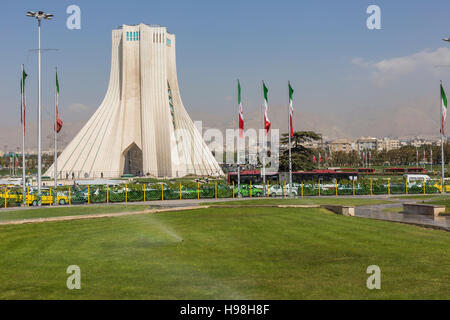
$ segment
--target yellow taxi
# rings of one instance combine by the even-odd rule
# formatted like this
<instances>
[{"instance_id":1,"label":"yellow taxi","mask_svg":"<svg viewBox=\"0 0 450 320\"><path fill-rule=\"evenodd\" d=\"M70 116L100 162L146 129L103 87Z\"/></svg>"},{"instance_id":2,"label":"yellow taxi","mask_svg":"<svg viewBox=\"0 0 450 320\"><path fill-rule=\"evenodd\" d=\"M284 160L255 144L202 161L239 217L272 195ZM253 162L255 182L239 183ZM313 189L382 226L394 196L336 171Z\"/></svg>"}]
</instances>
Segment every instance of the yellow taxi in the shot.
<instances>
[{"instance_id":1,"label":"yellow taxi","mask_svg":"<svg viewBox=\"0 0 450 320\"><path fill-rule=\"evenodd\" d=\"M2 190L0 187L0 199L3 200L6 198L8 202L9 201L13 200L18 203L22 203L23 199L22 190L3 188ZM50 195L50 189L43 189L41 199L41 204L54 204L54 200L55 192L53 189ZM39 200L35 192L29 192L26 196L26 205L38 206ZM56 192L57 202L60 206L69 203L69 198L66 193L67 192L61 191Z\"/></svg>"},{"instance_id":2,"label":"yellow taxi","mask_svg":"<svg viewBox=\"0 0 450 320\"><path fill-rule=\"evenodd\" d=\"M50 194L50 190L42 190L41 203L42 205L46 204L50 205L54 204L54 200L55 192L56 191L52 190L52 194ZM64 205L67 203L69 203L69 199L67 195L63 192L56 192L56 199L58 204L60 205ZM26 195L26 204L28 205L37 206L39 201L37 195L33 194L30 194ZM22 195L20 195L20 201L22 201Z\"/></svg>"},{"instance_id":3,"label":"yellow taxi","mask_svg":"<svg viewBox=\"0 0 450 320\"><path fill-rule=\"evenodd\" d=\"M433 186L439 190L439 192L442 192L442 185L439 183L435 183ZM445 192L450 192L450 185L446 184L445 185Z\"/></svg>"},{"instance_id":4,"label":"yellow taxi","mask_svg":"<svg viewBox=\"0 0 450 320\"><path fill-rule=\"evenodd\" d=\"M18 201L19 197L19 195L16 190L13 189L3 188L1 189L0 190L0 198L3 199L13 199L16 201ZM21 195L20 196L21 198Z\"/></svg>"}]
</instances>

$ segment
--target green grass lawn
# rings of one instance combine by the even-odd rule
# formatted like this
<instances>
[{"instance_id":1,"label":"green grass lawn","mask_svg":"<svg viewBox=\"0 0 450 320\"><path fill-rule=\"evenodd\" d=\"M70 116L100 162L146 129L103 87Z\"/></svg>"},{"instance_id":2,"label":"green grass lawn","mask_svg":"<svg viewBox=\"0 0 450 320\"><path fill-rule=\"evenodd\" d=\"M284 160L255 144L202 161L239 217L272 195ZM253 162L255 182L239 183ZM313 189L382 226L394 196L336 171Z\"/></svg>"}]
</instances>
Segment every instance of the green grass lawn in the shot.
<instances>
[{"instance_id":1,"label":"green grass lawn","mask_svg":"<svg viewBox=\"0 0 450 320\"><path fill-rule=\"evenodd\" d=\"M411 299L450 299L450 237L448 232L374 220L336 215L320 208L210 208L197 210L99 219L4 226L0 226L0 299ZM366 289L367 267L374 264L381 268L381 290ZM70 265L78 265L81 269L81 290L68 290L66 268Z\"/></svg>"},{"instance_id":2,"label":"green grass lawn","mask_svg":"<svg viewBox=\"0 0 450 320\"><path fill-rule=\"evenodd\" d=\"M384 200L380 200L361 198L349 198L321 197L322 198L316 197L314 198L291 199L273 198L260 199L246 200L226 201L220 202L209 202L206 204L217 205L237 205L241 206L246 205L272 205L295 204L329 204L346 205L363 206L361 205L379 204L392 203L393 201Z\"/></svg>"},{"instance_id":3,"label":"green grass lawn","mask_svg":"<svg viewBox=\"0 0 450 320\"><path fill-rule=\"evenodd\" d=\"M439 198L434 199L430 201L425 202L428 203L438 205L445 205L446 207L446 209L445 213L448 214L450 213L450 196L442 196Z\"/></svg>"},{"instance_id":4,"label":"green grass lawn","mask_svg":"<svg viewBox=\"0 0 450 320\"><path fill-rule=\"evenodd\" d=\"M93 205L84 207L79 206L73 207L45 207L37 209L16 210L10 211L0 211L0 221L6 221L26 219L39 218L66 216L71 216L91 214L111 213L116 212L138 211L146 209L148 205L104 205L92 206Z\"/></svg>"}]
</instances>

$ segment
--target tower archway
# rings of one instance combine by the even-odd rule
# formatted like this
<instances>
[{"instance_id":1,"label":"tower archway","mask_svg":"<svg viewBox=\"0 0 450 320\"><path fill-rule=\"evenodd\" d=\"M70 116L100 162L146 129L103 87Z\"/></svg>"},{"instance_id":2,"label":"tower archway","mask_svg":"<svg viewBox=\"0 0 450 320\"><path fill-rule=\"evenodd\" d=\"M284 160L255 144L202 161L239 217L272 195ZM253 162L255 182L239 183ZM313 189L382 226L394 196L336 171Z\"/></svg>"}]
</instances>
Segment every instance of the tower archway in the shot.
<instances>
[{"instance_id":1,"label":"tower archway","mask_svg":"<svg viewBox=\"0 0 450 320\"><path fill-rule=\"evenodd\" d=\"M142 150L134 143L132 143L123 153L124 159L124 163L123 174L131 174L137 176L142 175L143 171L143 157Z\"/></svg>"}]
</instances>

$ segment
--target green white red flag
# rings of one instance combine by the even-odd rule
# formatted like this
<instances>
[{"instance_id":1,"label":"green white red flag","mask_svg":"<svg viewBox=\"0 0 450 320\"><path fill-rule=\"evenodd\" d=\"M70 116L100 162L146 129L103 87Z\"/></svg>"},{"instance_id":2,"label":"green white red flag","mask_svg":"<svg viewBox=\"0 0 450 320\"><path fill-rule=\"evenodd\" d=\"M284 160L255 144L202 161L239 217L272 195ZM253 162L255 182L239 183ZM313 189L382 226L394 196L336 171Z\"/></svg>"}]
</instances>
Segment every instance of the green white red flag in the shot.
<instances>
[{"instance_id":1,"label":"green white red flag","mask_svg":"<svg viewBox=\"0 0 450 320\"><path fill-rule=\"evenodd\" d=\"M445 131L444 126L445 128L445 123L447 111L447 100L444 89L443 90L442 82L440 86L441 96L441 131L442 135L445 135Z\"/></svg>"},{"instance_id":2,"label":"green white red flag","mask_svg":"<svg viewBox=\"0 0 450 320\"><path fill-rule=\"evenodd\" d=\"M243 135L244 125L244 120L242 104L241 97L241 88L239 80L238 81L238 96L239 114L239 135L242 139Z\"/></svg>"},{"instance_id":3,"label":"green white red flag","mask_svg":"<svg viewBox=\"0 0 450 320\"><path fill-rule=\"evenodd\" d=\"M289 92L289 117L290 133L291 139L293 136L293 111L294 113L293 106L293 93L294 91L291 86L290 82L288 82Z\"/></svg>"},{"instance_id":4,"label":"green white red flag","mask_svg":"<svg viewBox=\"0 0 450 320\"><path fill-rule=\"evenodd\" d=\"M21 123L23 126L24 132L25 134L25 115L26 107L25 88L25 80L27 76L22 64L22 75L20 84L21 92Z\"/></svg>"},{"instance_id":5,"label":"green white red flag","mask_svg":"<svg viewBox=\"0 0 450 320\"><path fill-rule=\"evenodd\" d=\"M268 117L268 100L267 96L268 90L263 80L263 85L264 103L265 107L264 118L264 122L265 134L266 136L270 128L270 121Z\"/></svg>"},{"instance_id":6,"label":"green white red flag","mask_svg":"<svg viewBox=\"0 0 450 320\"><path fill-rule=\"evenodd\" d=\"M57 71L56 74L56 132L59 133L62 127L63 123L61 119L59 117L58 107L59 91L59 85Z\"/></svg>"}]
</instances>

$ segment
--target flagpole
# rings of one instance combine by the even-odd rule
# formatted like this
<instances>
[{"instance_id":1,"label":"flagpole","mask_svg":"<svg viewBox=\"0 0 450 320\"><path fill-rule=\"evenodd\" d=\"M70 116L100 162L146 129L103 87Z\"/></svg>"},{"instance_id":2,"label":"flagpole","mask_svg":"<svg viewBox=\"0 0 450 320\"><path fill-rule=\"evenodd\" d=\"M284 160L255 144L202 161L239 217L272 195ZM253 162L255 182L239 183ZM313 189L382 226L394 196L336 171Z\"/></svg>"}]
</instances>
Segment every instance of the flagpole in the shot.
<instances>
[{"instance_id":1,"label":"flagpole","mask_svg":"<svg viewBox=\"0 0 450 320\"><path fill-rule=\"evenodd\" d=\"M22 81L21 99L22 103L21 111L22 115L22 126L23 124L22 133L22 196L23 204L26 204L26 198L25 196L26 192L26 188L25 183L26 185L25 156L25 117L24 113L25 97L24 76L24 66L23 63L21 67L22 71L21 75Z\"/></svg>"},{"instance_id":2,"label":"flagpole","mask_svg":"<svg viewBox=\"0 0 450 320\"><path fill-rule=\"evenodd\" d=\"M260 176L263 177L263 186L265 186L264 180L264 167L263 162L264 164L263 157L264 139L264 135L262 138L262 141L258 150L261 160L261 165ZM263 131L265 127L264 124L264 114L263 105L261 105L260 108L260 116L262 120L263 125L262 123ZM266 195L265 187L264 188L264 195Z\"/></svg>"},{"instance_id":3,"label":"flagpole","mask_svg":"<svg viewBox=\"0 0 450 320\"><path fill-rule=\"evenodd\" d=\"M265 135L266 135L265 122L264 116L265 116L266 109L264 109L263 118L262 120L263 124L263 139L262 158L262 168L263 182L265 193L264 195L267 196L266 184L265 173L265 150L266 146ZM263 88L262 86L263 92L263 96L265 102L264 90L264 81L262 81Z\"/></svg>"},{"instance_id":4,"label":"flagpole","mask_svg":"<svg viewBox=\"0 0 450 320\"><path fill-rule=\"evenodd\" d=\"M238 173L237 171L238 177L238 198L240 198L240 149L240 138L239 129L238 129L237 146L237 159Z\"/></svg>"},{"instance_id":5,"label":"flagpole","mask_svg":"<svg viewBox=\"0 0 450 320\"><path fill-rule=\"evenodd\" d=\"M288 133L289 141L288 139L289 147L289 196L292 196L292 171L291 152L291 133L292 129L291 124L291 104L292 102L290 94L290 83L288 80L288 117L289 129Z\"/></svg>"},{"instance_id":6,"label":"flagpole","mask_svg":"<svg viewBox=\"0 0 450 320\"><path fill-rule=\"evenodd\" d=\"M238 132L237 143L237 157L238 175L238 198L240 198L240 149L240 136Z\"/></svg>"},{"instance_id":7,"label":"flagpole","mask_svg":"<svg viewBox=\"0 0 450 320\"><path fill-rule=\"evenodd\" d=\"M430 147L430 160L431 168L431 172L433 172L433 164L432 149L432 144Z\"/></svg>"},{"instance_id":8,"label":"flagpole","mask_svg":"<svg viewBox=\"0 0 450 320\"><path fill-rule=\"evenodd\" d=\"M237 146L237 155L238 175L238 198L242 197L241 196L240 189L240 128L239 123L241 115L240 116L241 101L239 101L239 98L238 99L238 119L239 117L238 123L238 127ZM240 93L240 87L239 78L238 80L238 97L239 97Z\"/></svg>"},{"instance_id":9,"label":"flagpole","mask_svg":"<svg viewBox=\"0 0 450 320\"><path fill-rule=\"evenodd\" d=\"M441 193L444 193L444 147L443 143L444 139L443 140L444 132L444 124L442 116L442 92L440 92L440 102L441 106L440 108L441 120L440 118L441 126L441 169L442 185L442 189ZM442 81L441 79L440 84L441 85L440 89L443 90L442 87Z\"/></svg>"},{"instance_id":10,"label":"flagpole","mask_svg":"<svg viewBox=\"0 0 450 320\"><path fill-rule=\"evenodd\" d=\"M444 149L443 140L444 142L442 131L441 133L441 163L442 163L441 167L442 185L442 192L440 193L444 193Z\"/></svg>"},{"instance_id":11,"label":"flagpole","mask_svg":"<svg viewBox=\"0 0 450 320\"><path fill-rule=\"evenodd\" d=\"M55 82L55 99L54 118L54 187L57 188L57 113L58 97L57 86ZM55 75L57 78L57 67L55 67Z\"/></svg>"},{"instance_id":12,"label":"flagpole","mask_svg":"<svg viewBox=\"0 0 450 320\"><path fill-rule=\"evenodd\" d=\"M42 188L42 148L41 142L42 126L41 110L42 112L41 99L41 51L40 47L41 41L40 31L41 25L41 21L42 20L38 19L38 120L37 118L38 125L38 132L37 137L38 141L37 146L38 150L37 165L37 180L38 196L40 200ZM41 201L39 201L39 205L41 205Z\"/></svg>"},{"instance_id":13,"label":"flagpole","mask_svg":"<svg viewBox=\"0 0 450 320\"><path fill-rule=\"evenodd\" d=\"M366 149L366 163L365 167L368 168L369 158L369 151L370 150Z\"/></svg>"},{"instance_id":14,"label":"flagpole","mask_svg":"<svg viewBox=\"0 0 450 320\"><path fill-rule=\"evenodd\" d=\"M423 151L424 156L423 160L424 164L423 163L425 171L426 171L426 148L424 148Z\"/></svg>"},{"instance_id":15,"label":"flagpole","mask_svg":"<svg viewBox=\"0 0 450 320\"><path fill-rule=\"evenodd\" d=\"M418 150L416 145L416 165L418 168Z\"/></svg>"}]
</instances>

